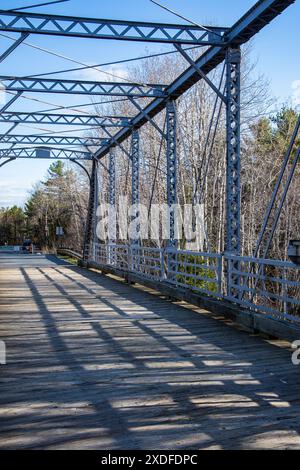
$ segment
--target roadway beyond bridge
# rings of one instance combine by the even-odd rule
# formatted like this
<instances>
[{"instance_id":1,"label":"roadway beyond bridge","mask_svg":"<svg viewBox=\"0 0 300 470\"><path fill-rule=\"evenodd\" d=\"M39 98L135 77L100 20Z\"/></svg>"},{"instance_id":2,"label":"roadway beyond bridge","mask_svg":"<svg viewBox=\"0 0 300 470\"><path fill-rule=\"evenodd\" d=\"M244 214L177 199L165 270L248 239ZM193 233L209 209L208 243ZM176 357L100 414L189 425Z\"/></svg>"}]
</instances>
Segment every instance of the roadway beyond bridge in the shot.
<instances>
[{"instance_id":1,"label":"roadway beyond bridge","mask_svg":"<svg viewBox=\"0 0 300 470\"><path fill-rule=\"evenodd\" d=\"M137 285L133 287L118 279L42 257L0 255L0 339L6 342L8 364L0 366L1 382L1 416L0 449L263 449L300 448L300 368L292 365L289 345L282 341L268 341L240 330L221 317L183 303L170 303L158 293Z\"/></svg>"}]
</instances>

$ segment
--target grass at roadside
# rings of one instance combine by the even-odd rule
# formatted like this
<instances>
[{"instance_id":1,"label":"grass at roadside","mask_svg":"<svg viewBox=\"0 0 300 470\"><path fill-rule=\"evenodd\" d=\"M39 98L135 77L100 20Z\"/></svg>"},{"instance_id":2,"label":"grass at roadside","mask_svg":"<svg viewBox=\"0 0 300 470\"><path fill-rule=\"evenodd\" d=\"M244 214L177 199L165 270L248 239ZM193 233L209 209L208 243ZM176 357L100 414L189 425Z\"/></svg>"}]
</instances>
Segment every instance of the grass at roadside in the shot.
<instances>
[{"instance_id":1,"label":"grass at roadside","mask_svg":"<svg viewBox=\"0 0 300 470\"><path fill-rule=\"evenodd\" d=\"M78 260L75 258L68 255L61 255L57 254L57 258L61 259L70 263L70 264L77 265Z\"/></svg>"}]
</instances>

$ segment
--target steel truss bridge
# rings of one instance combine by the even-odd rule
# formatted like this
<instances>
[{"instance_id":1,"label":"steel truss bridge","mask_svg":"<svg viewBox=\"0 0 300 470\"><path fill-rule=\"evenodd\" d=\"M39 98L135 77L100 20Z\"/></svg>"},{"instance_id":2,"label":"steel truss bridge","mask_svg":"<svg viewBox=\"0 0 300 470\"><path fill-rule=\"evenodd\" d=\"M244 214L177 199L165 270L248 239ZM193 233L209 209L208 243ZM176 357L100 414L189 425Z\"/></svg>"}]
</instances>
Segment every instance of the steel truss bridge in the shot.
<instances>
[{"instance_id":1,"label":"steel truss bridge","mask_svg":"<svg viewBox=\"0 0 300 470\"><path fill-rule=\"evenodd\" d=\"M296 0L260 0L231 27L200 26L112 20L0 10L0 32L18 33L18 38L0 57L1 63L31 35L43 35L151 43L171 44L186 61L187 69L171 83L165 84L68 80L37 77L19 77L0 75L0 81L11 99L0 109L0 122L12 124L10 129L0 137L1 144L11 146L0 150L1 166L20 158L34 159L39 158L68 159L75 162L92 161L89 177L89 205L83 259L85 263L119 275L133 282L142 282L158 289L163 289L173 297L198 302L202 299L212 310L217 301L225 302L229 310L242 308L253 315L262 314L272 322L282 323L288 329L299 321L295 313L300 307L300 298L291 297L289 288L300 287L298 266L292 263L267 259L267 250L258 258L258 249L253 257L241 257L241 176L240 141L241 47L292 4ZM197 253L178 250L175 238L173 206L177 203L177 126L176 100L202 79L209 85L226 107L226 132L227 140L225 253ZM170 238L165 249L157 249L143 246L138 239L128 246L116 244L112 239L106 244L98 243L95 235L96 211L99 199L98 170L103 158L109 155L109 203L115 204L117 195L115 165L116 147L125 152L131 162L132 192L132 205L140 201L140 129L147 123L151 124L166 142L167 180L166 190L167 202L171 212ZM127 99L134 105L137 114L129 116L101 116L94 114L9 111L10 106L22 98L23 93L30 94L34 93L115 97ZM59 126L86 126L105 130L106 138L43 134L13 134L14 129L21 124L43 124ZM226 83L225 92L212 82L208 75L222 63L225 67ZM266 229L282 179L281 175L263 224ZM165 109L166 115L166 130L162 130L153 118ZM183 46L203 47L200 57L194 60ZM300 120L285 160L290 157L300 125ZM131 138L131 152L126 151L122 143ZM275 267L282 273L273 277L271 267ZM206 284L205 288L198 288L200 278ZM142 105L140 99L147 99L147 106ZM272 288L275 284L279 287L274 294ZM273 330L265 324L260 328ZM261 245L263 232L257 246Z\"/></svg>"}]
</instances>

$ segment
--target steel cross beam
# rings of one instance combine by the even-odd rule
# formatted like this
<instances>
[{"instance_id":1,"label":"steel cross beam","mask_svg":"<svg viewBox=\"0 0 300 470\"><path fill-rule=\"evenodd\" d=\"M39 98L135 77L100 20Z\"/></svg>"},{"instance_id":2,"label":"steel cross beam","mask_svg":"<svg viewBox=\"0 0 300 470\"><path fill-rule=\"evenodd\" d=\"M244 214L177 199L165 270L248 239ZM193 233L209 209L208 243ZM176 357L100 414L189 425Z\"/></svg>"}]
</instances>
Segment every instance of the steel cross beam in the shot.
<instances>
[{"instance_id":1,"label":"steel cross beam","mask_svg":"<svg viewBox=\"0 0 300 470\"><path fill-rule=\"evenodd\" d=\"M0 63L4 61L22 42L29 36L29 33L21 33L20 37L4 52L0 55Z\"/></svg>"},{"instance_id":2,"label":"steel cross beam","mask_svg":"<svg viewBox=\"0 0 300 470\"><path fill-rule=\"evenodd\" d=\"M1 135L0 136L0 142L8 143L9 142L4 142L4 138L5 140L7 136L9 136L11 131L16 128L18 124L16 123L15 123L8 129L7 129L5 133Z\"/></svg>"},{"instance_id":3,"label":"steel cross beam","mask_svg":"<svg viewBox=\"0 0 300 470\"><path fill-rule=\"evenodd\" d=\"M0 56L0 63L2 63L11 53L15 51L15 50L29 35L29 33L23 32L25 33L22 32L19 37L14 41L12 45L5 50ZM10 96L10 99L4 104L0 110L0 115L4 112L21 96L22 92L18 92L12 96ZM4 135L8 135L18 124L14 122L10 129L7 130ZM10 159L8 162L13 160L14 159Z\"/></svg>"},{"instance_id":4,"label":"steel cross beam","mask_svg":"<svg viewBox=\"0 0 300 470\"><path fill-rule=\"evenodd\" d=\"M239 20L225 34L226 40L223 45L210 47L195 63L203 73L207 74L218 66L225 59L226 55L227 47L234 44L236 47L245 43L254 36L280 14L289 6L295 2L295 0L260 0ZM164 91L167 97L156 98L140 112L137 116L132 119L130 127L122 129L116 133L114 137L116 141L120 143L127 139L132 134L133 129L142 127L147 121L147 116L152 118L165 108L169 98L176 99L189 89L196 83L202 79L197 70L192 66L186 70L167 87ZM100 158L104 157L110 150L110 146L115 144L111 140L110 144L101 148L96 152L96 156Z\"/></svg>"},{"instance_id":5,"label":"steel cross beam","mask_svg":"<svg viewBox=\"0 0 300 470\"><path fill-rule=\"evenodd\" d=\"M130 125L130 118L119 116L103 116L80 114L50 114L34 112L30 113L20 112L0 112L0 122L8 122L22 124L43 124L48 125L52 124L57 125L62 125L98 127L126 127Z\"/></svg>"},{"instance_id":6,"label":"steel cross beam","mask_svg":"<svg viewBox=\"0 0 300 470\"><path fill-rule=\"evenodd\" d=\"M0 112L0 114L4 113L17 99L21 96L22 92L17 92L19 93L14 94L11 98L5 105L1 107Z\"/></svg>"},{"instance_id":7,"label":"steel cross beam","mask_svg":"<svg viewBox=\"0 0 300 470\"><path fill-rule=\"evenodd\" d=\"M99 142L104 143L108 141L108 139L93 137L67 136L43 135L22 135L6 134L1 136L0 137L0 142L4 144L20 144L43 145L67 145L94 146L99 145Z\"/></svg>"},{"instance_id":8,"label":"steel cross beam","mask_svg":"<svg viewBox=\"0 0 300 470\"><path fill-rule=\"evenodd\" d=\"M151 125L159 132L162 137L166 137L166 135L164 133L156 123L143 109L134 99L135 98L130 98L130 100L135 107L140 111Z\"/></svg>"},{"instance_id":9,"label":"steel cross beam","mask_svg":"<svg viewBox=\"0 0 300 470\"><path fill-rule=\"evenodd\" d=\"M164 95L164 89L167 85L153 84L142 84L123 82L102 82L71 80L66 80L34 78L12 77L1 75L0 81L7 91L26 92L51 93L102 96L145 97L152 98Z\"/></svg>"},{"instance_id":10,"label":"steel cross beam","mask_svg":"<svg viewBox=\"0 0 300 470\"><path fill-rule=\"evenodd\" d=\"M92 155L88 152L79 151L67 149L52 148L40 147L35 148L20 148L0 149L0 158L35 159L57 159L64 160L68 159L87 160L92 160Z\"/></svg>"},{"instance_id":11,"label":"steel cross beam","mask_svg":"<svg viewBox=\"0 0 300 470\"><path fill-rule=\"evenodd\" d=\"M198 72L202 79L204 79L206 82L223 102L227 102L225 97L222 93L213 83L202 71L192 59L182 48L181 46L175 44L175 47L192 67Z\"/></svg>"},{"instance_id":12,"label":"steel cross beam","mask_svg":"<svg viewBox=\"0 0 300 470\"><path fill-rule=\"evenodd\" d=\"M132 158L131 154L125 149L123 145L120 144L116 141L115 143L127 156L130 160ZM104 132L108 135L109 139L107 139L107 142L110 142L111 139L114 143L114 137L108 129L105 128L107 127L103 127Z\"/></svg>"},{"instance_id":13,"label":"steel cross beam","mask_svg":"<svg viewBox=\"0 0 300 470\"><path fill-rule=\"evenodd\" d=\"M36 34L41 34L65 36L106 39L163 43L195 44L204 46L223 43L224 39L223 36L227 29L223 27L204 26L186 25L162 23L142 22L78 17L18 12L0 10L0 30L15 32L26 32Z\"/></svg>"}]
</instances>

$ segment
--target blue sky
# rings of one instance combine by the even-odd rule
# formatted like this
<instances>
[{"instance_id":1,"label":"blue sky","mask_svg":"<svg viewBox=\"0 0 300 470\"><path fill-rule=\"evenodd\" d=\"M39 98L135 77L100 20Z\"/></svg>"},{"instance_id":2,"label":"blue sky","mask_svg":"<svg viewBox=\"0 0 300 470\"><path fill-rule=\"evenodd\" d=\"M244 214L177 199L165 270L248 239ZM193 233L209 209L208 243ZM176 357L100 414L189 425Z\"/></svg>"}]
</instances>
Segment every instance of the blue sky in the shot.
<instances>
[{"instance_id":1,"label":"blue sky","mask_svg":"<svg viewBox=\"0 0 300 470\"><path fill-rule=\"evenodd\" d=\"M296 0L295 4L289 7L284 13L257 35L253 41L252 60L258 60L257 71L264 73L271 83L271 90L275 100L281 101L291 100L300 105L300 81L299 40L300 0ZM170 46L148 45L141 43L65 38L32 35L26 40L30 44L46 48L87 64L92 64L132 57L148 52L158 52L171 49ZM70 0L69 2L31 10L37 12L48 12L67 15L132 20L166 22L183 22L176 17L153 4L148 0L85 0ZM230 26L254 4L254 0L205 0L161 0L162 3L198 23ZM32 186L44 176L50 161L19 160L0 169L0 207L15 204L23 205ZM7 60L0 65L2 75L17 75L36 74L64 68L72 67L72 63L31 48L22 44ZM79 104L89 100L82 98L45 94L34 97L56 104ZM33 103L21 98L10 110L42 110L50 106ZM1 9L10 9L41 2L39 0L0 0ZM0 36L0 51L4 50L11 44L9 40ZM21 126L16 128L16 133L28 133L32 130ZM105 69L119 75L124 72L120 67ZM88 74L82 74L76 78L90 78ZM4 132L8 128L2 125L0 131ZM67 78L75 78L73 74Z\"/></svg>"}]
</instances>

